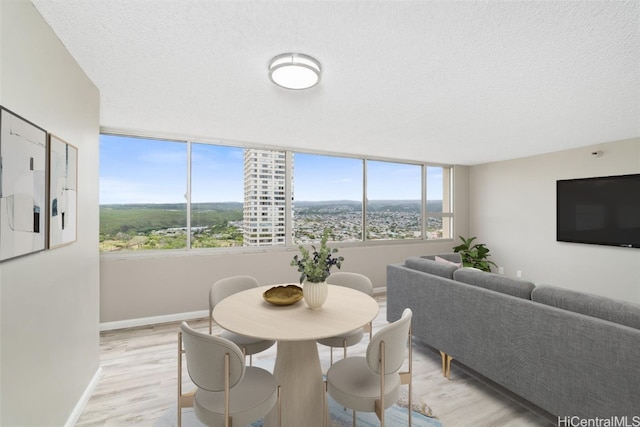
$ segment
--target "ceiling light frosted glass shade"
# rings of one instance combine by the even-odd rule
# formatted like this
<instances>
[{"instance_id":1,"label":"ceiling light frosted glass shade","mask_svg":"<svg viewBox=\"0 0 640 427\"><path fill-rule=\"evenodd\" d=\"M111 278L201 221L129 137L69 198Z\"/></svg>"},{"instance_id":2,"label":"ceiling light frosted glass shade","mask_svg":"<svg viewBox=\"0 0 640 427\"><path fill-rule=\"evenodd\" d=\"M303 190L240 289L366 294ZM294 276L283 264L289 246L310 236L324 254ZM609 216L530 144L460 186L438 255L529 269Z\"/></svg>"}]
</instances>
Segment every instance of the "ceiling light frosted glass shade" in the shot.
<instances>
[{"instance_id":1,"label":"ceiling light frosted glass shade","mask_svg":"<svg viewBox=\"0 0 640 427\"><path fill-rule=\"evenodd\" d=\"M269 68L269 75L271 80L276 84L284 88L297 90L310 88L316 85L320 81L321 70L319 62L309 56L301 54L289 53L280 55L272 59Z\"/></svg>"}]
</instances>

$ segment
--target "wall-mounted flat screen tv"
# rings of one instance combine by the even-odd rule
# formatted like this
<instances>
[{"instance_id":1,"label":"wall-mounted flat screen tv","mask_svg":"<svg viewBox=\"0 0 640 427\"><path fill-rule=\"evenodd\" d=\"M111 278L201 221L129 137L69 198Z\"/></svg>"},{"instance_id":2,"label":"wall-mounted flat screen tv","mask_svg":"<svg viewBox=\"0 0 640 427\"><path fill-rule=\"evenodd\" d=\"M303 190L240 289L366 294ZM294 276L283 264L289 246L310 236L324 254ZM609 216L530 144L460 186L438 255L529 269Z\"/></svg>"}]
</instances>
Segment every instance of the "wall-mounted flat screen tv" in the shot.
<instances>
[{"instance_id":1,"label":"wall-mounted flat screen tv","mask_svg":"<svg viewBox=\"0 0 640 427\"><path fill-rule=\"evenodd\" d=\"M562 180L557 180L557 241L640 248L640 174Z\"/></svg>"}]
</instances>

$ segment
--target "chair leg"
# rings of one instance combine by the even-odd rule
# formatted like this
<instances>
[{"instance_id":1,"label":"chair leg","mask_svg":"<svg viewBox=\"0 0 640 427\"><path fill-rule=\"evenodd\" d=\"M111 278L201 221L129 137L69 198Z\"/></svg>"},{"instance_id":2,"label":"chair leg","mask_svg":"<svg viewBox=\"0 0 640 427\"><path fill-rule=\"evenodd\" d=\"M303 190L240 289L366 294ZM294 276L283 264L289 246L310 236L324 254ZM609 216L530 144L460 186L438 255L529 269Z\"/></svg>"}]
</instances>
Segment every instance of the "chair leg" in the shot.
<instances>
[{"instance_id":1,"label":"chair leg","mask_svg":"<svg viewBox=\"0 0 640 427\"><path fill-rule=\"evenodd\" d=\"M369 322L369 323L363 326L363 328L364 332L369 334L369 339L371 340L373 332L372 323L373 322Z\"/></svg>"},{"instance_id":2,"label":"chair leg","mask_svg":"<svg viewBox=\"0 0 640 427\"><path fill-rule=\"evenodd\" d=\"M411 398L412 390L412 385L410 381L409 386L409 390L408 395L409 393L408 413L408 427L412 427L412 396Z\"/></svg>"},{"instance_id":3,"label":"chair leg","mask_svg":"<svg viewBox=\"0 0 640 427\"><path fill-rule=\"evenodd\" d=\"M410 324L408 335L408 348L409 346L408 355L408 399L409 399L408 406L408 427L412 427L412 354L413 350L412 339L412 325Z\"/></svg>"},{"instance_id":4,"label":"chair leg","mask_svg":"<svg viewBox=\"0 0 640 427\"><path fill-rule=\"evenodd\" d=\"M281 387L279 384L277 390L278 419L278 426L281 427L282 425L282 411L281 392Z\"/></svg>"},{"instance_id":5,"label":"chair leg","mask_svg":"<svg viewBox=\"0 0 640 427\"><path fill-rule=\"evenodd\" d=\"M193 402L195 391L185 394L182 393L182 357L185 352L182 346L182 333L180 330L178 333L178 362L177 385L177 426L181 427L181 422L182 408L193 407Z\"/></svg>"},{"instance_id":6,"label":"chair leg","mask_svg":"<svg viewBox=\"0 0 640 427\"><path fill-rule=\"evenodd\" d=\"M380 400L375 403L379 403L379 411L378 416L381 423L381 427L385 427L385 379L386 373L385 369L386 365L385 358L385 342L381 340L380 345Z\"/></svg>"},{"instance_id":7,"label":"chair leg","mask_svg":"<svg viewBox=\"0 0 640 427\"><path fill-rule=\"evenodd\" d=\"M344 350L343 354L343 358L346 359L347 357L347 341L345 338L343 341Z\"/></svg>"},{"instance_id":8,"label":"chair leg","mask_svg":"<svg viewBox=\"0 0 640 427\"><path fill-rule=\"evenodd\" d=\"M241 349L244 356L246 357L246 347L242 347ZM249 365L252 366L252 354L250 354L249 357Z\"/></svg>"},{"instance_id":9,"label":"chair leg","mask_svg":"<svg viewBox=\"0 0 640 427\"><path fill-rule=\"evenodd\" d=\"M323 404L322 402L323 408L323 427L328 427L327 420L329 418L328 411L327 397L328 385L327 380L323 381Z\"/></svg>"},{"instance_id":10,"label":"chair leg","mask_svg":"<svg viewBox=\"0 0 640 427\"><path fill-rule=\"evenodd\" d=\"M225 377L224 378L224 427L231 427L232 423L230 413L230 357L229 353L226 353L224 359L224 364L225 368L224 373Z\"/></svg>"},{"instance_id":11,"label":"chair leg","mask_svg":"<svg viewBox=\"0 0 640 427\"><path fill-rule=\"evenodd\" d=\"M352 410L352 426L355 427L356 427L356 411L354 410Z\"/></svg>"},{"instance_id":12,"label":"chair leg","mask_svg":"<svg viewBox=\"0 0 640 427\"><path fill-rule=\"evenodd\" d=\"M178 333L178 364L177 387L177 391L178 395L177 400L177 427L181 427L181 413L182 409L181 405L182 389L182 333L180 330Z\"/></svg>"}]
</instances>

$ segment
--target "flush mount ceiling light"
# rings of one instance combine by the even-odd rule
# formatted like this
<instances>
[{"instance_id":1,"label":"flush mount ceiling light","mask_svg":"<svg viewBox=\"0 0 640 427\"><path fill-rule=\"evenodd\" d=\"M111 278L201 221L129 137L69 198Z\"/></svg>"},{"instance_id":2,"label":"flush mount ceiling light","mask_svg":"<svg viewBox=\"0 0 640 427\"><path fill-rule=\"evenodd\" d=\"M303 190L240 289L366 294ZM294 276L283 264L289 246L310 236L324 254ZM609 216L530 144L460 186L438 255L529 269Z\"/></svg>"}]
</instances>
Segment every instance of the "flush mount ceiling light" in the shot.
<instances>
[{"instance_id":1,"label":"flush mount ceiling light","mask_svg":"<svg viewBox=\"0 0 640 427\"><path fill-rule=\"evenodd\" d=\"M294 53L288 53L274 57L271 61L269 68L269 77L275 84L284 88L296 90L310 88L314 86L320 81L321 69L319 62L313 58L307 55Z\"/></svg>"}]
</instances>

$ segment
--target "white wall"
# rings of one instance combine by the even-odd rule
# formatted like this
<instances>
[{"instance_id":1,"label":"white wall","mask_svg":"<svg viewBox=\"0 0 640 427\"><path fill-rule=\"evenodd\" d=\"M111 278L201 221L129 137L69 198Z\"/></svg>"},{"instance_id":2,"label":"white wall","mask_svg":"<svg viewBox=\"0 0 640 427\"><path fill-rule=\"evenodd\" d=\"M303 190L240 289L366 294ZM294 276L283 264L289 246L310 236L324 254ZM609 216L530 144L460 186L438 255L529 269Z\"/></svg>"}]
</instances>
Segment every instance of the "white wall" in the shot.
<instances>
[{"instance_id":1,"label":"white wall","mask_svg":"<svg viewBox=\"0 0 640 427\"><path fill-rule=\"evenodd\" d=\"M99 93L28 0L0 0L0 104L78 147L79 166L77 242L71 245L4 261L0 265L0 426L62 426L70 420L76 406L99 369L99 332L98 175Z\"/></svg>"},{"instance_id":2,"label":"white wall","mask_svg":"<svg viewBox=\"0 0 640 427\"><path fill-rule=\"evenodd\" d=\"M103 256L101 260L101 322L110 322L206 310L208 306L208 292L214 282L222 277L244 274L254 275L262 285L297 282L300 274L289 263L298 250L282 250L237 254L191 254L180 256L157 253L138 257ZM410 244L378 245L341 248L338 253L346 258L341 270L361 273L370 277L375 287L386 287L386 265L390 263L401 263L407 257L443 251L450 252L452 245L450 241L436 244Z\"/></svg>"},{"instance_id":3,"label":"white wall","mask_svg":"<svg viewBox=\"0 0 640 427\"><path fill-rule=\"evenodd\" d=\"M470 188L470 232L491 249L492 260L505 269L505 274L515 277L517 270L521 270L524 278L535 282L588 292L632 302L640 303L640 250L636 249L556 242L556 180L561 179L640 173L640 138L582 148L471 167L469 176ZM604 151L601 157L592 156L591 151Z\"/></svg>"}]
</instances>

